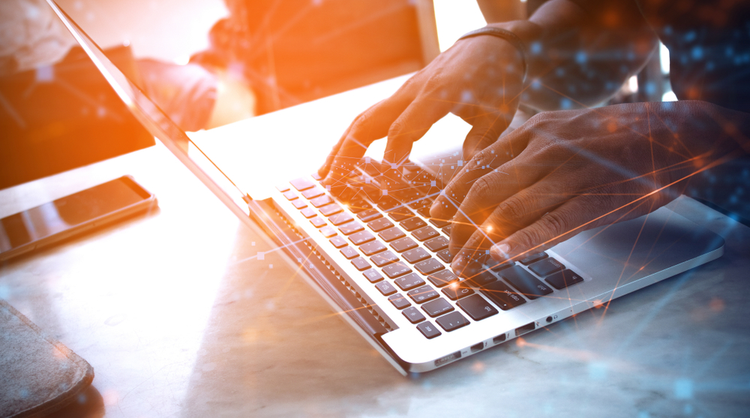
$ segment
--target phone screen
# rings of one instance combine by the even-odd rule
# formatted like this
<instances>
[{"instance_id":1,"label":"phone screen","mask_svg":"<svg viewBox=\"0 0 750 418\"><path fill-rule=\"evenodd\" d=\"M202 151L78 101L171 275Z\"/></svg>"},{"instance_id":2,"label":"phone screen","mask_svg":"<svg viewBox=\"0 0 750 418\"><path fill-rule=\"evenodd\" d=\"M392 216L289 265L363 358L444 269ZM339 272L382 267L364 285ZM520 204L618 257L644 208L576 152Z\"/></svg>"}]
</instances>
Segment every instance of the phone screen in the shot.
<instances>
[{"instance_id":1,"label":"phone screen","mask_svg":"<svg viewBox=\"0 0 750 418\"><path fill-rule=\"evenodd\" d=\"M111 181L53 201L20 213L15 214L0 220L0 252L4 252L64 231L88 222L150 198L149 193L127 177L123 177Z\"/></svg>"}]
</instances>

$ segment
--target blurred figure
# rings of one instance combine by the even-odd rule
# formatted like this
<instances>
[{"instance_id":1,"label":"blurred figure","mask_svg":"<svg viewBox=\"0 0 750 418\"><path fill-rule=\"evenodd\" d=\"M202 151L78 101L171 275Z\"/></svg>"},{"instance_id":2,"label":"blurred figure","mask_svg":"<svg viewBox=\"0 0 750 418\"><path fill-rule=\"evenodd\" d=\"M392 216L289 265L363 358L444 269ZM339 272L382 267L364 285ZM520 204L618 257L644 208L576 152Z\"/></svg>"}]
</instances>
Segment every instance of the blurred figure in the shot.
<instances>
[{"instance_id":1,"label":"blurred figure","mask_svg":"<svg viewBox=\"0 0 750 418\"><path fill-rule=\"evenodd\" d=\"M225 0L230 15L215 24L209 34L210 48L192 56L189 65L181 66L149 60L139 62L145 90L184 130L194 130L216 126L258 114L266 113L413 71L423 66L421 45L414 2L407 0L382 0L374 3L354 0Z\"/></svg>"}]
</instances>

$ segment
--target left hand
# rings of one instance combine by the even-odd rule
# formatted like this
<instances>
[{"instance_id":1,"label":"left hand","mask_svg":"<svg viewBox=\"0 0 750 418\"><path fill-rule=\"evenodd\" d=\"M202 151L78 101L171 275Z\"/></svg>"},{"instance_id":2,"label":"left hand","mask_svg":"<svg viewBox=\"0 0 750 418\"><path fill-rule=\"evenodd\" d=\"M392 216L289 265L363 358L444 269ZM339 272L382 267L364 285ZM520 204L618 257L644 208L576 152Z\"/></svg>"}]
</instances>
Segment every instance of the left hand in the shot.
<instances>
[{"instance_id":1,"label":"left hand","mask_svg":"<svg viewBox=\"0 0 750 418\"><path fill-rule=\"evenodd\" d=\"M491 247L491 255L499 260L547 248L584 230L634 218L653 211L678 196L673 189L680 180L696 170L699 156L691 153L690 145L697 136L706 135L706 121L694 114L701 109L702 101L674 104L650 103L625 104L592 109L541 113L474 156L453 179L433 205L430 214L439 219L453 219L450 248L455 257L452 268L460 272L471 257Z\"/></svg>"}]
</instances>

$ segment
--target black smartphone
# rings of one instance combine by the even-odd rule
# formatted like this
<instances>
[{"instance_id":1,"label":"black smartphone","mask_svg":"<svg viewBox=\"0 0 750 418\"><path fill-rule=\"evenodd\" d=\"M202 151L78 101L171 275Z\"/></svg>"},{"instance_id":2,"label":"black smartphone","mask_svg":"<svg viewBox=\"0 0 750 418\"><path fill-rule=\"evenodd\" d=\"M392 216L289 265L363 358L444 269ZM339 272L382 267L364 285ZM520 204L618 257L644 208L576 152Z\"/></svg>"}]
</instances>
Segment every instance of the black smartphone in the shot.
<instances>
[{"instance_id":1,"label":"black smartphone","mask_svg":"<svg viewBox=\"0 0 750 418\"><path fill-rule=\"evenodd\" d=\"M130 176L124 176L119 178L7 217L0 220L0 262L19 255L70 237L103 225L111 223L134 214L152 209L157 204L156 197L140 185Z\"/></svg>"}]
</instances>

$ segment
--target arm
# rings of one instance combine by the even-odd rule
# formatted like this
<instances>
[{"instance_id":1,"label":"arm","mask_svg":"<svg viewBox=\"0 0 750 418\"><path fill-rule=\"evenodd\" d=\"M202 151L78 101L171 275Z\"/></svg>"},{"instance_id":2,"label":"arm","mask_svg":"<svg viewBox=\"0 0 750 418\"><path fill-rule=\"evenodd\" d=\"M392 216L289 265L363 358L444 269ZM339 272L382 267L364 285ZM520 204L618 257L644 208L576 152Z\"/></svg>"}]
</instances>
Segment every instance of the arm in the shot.
<instances>
[{"instance_id":1,"label":"arm","mask_svg":"<svg viewBox=\"0 0 750 418\"><path fill-rule=\"evenodd\" d=\"M385 160L396 165L406 161L413 145L435 122L451 111L473 126L464 142L464 159L468 160L476 152L493 143L509 124L521 99L540 109L558 108L563 94L573 94L571 103L591 104L607 97L619 88L621 82L643 64L655 45L655 36L646 30L646 24L634 8L632 0L602 1L593 0L577 3L567 0L552 0L537 11L530 21L517 21L493 24L515 32L530 47L527 58L529 75L524 83L523 57L517 49L504 39L488 36L480 36L460 40L404 84L394 95L368 109L354 120L332 151L319 173L327 185L335 186L345 181L345 177L373 141L388 135ZM608 71L620 72L613 85L608 85L598 74ZM634 49L636 44L643 44L643 50L629 58L628 48ZM611 62L610 56L626 57ZM579 52L586 54L587 59L582 61ZM610 23L610 14L616 17Z\"/></svg>"},{"instance_id":2,"label":"arm","mask_svg":"<svg viewBox=\"0 0 750 418\"><path fill-rule=\"evenodd\" d=\"M456 256L453 266L460 273L476 255L491 247L494 258L502 259L542 250L585 230L638 217L657 209L677 197L691 178L714 166L737 156L750 153L750 115L701 101L681 101L669 103L634 103L590 109L539 113L519 128L476 155L452 181L432 206L431 215L443 219L453 218L454 225L451 235L451 250Z\"/></svg>"},{"instance_id":3,"label":"arm","mask_svg":"<svg viewBox=\"0 0 750 418\"><path fill-rule=\"evenodd\" d=\"M602 102L612 96L629 77L639 72L658 45L658 39L641 14L634 0L603 1L599 0L551 0L542 5L529 19L491 24L514 32L526 42L528 66L528 86L521 101L537 110L549 110L589 106Z\"/></svg>"}]
</instances>

